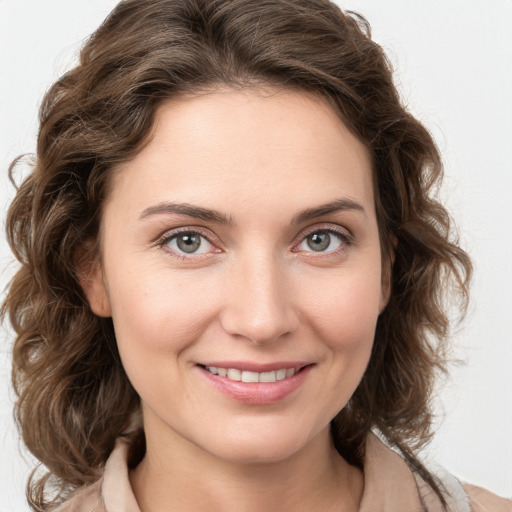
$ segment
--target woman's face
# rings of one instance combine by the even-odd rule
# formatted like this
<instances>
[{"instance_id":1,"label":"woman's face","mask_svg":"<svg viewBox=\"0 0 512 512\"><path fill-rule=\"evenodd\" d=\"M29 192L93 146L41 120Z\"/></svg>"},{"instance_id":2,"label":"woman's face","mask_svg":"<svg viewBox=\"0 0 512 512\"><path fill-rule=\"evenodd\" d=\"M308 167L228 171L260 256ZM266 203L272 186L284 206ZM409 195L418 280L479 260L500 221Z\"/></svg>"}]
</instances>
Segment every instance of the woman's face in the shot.
<instances>
[{"instance_id":1,"label":"woman's face","mask_svg":"<svg viewBox=\"0 0 512 512\"><path fill-rule=\"evenodd\" d=\"M305 93L220 90L203 96L186 98L162 106L157 113L153 138L140 154L117 170L111 195L104 208L101 233L101 263L85 286L94 313L112 317L123 366L142 402L148 449L156 442L191 448L220 458L244 462L283 460L328 434L330 421L345 405L361 380L370 356L377 318L388 298L381 277L381 256L373 193L370 154L323 101Z\"/></svg>"}]
</instances>

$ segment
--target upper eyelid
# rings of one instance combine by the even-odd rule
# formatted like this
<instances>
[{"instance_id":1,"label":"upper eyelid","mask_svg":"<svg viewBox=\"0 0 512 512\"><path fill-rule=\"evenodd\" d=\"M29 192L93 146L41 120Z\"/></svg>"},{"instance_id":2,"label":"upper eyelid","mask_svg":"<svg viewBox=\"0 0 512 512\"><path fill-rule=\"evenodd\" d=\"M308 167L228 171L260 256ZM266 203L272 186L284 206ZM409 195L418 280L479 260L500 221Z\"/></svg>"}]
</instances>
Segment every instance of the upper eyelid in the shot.
<instances>
[{"instance_id":1,"label":"upper eyelid","mask_svg":"<svg viewBox=\"0 0 512 512\"><path fill-rule=\"evenodd\" d=\"M216 245L216 241L219 242L219 238L210 230L199 226L182 226L180 227L168 229L159 234L153 241L153 245L161 245L173 237L182 233L197 233L207 239L209 243Z\"/></svg>"},{"instance_id":2,"label":"upper eyelid","mask_svg":"<svg viewBox=\"0 0 512 512\"><path fill-rule=\"evenodd\" d=\"M209 243L217 247L222 244L219 237L209 229L199 226L190 225L171 228L166 230L161 233L153 240L152 245L161 246L174 236L188 232L197 233L207 239ZM356 240L351 230L344 226L335 223L323 222L310 225L303 229L291 240L290 244L294 247L301 242L308 236L316 232L323 231L331 232L343 237L347 237L352 244Z\"/></svg>"},{"instance_id":3,"label":"upper eyelid","mask_svg":"<svg viewBox=\"0 0 512 512\"><path fill-rule=\"evenodd\" d=\"M293 239L292 244L295 244L301 241L308 236L314 233L323 231L332 232L339 235L347 238L353 243L355 239L351 230L346 227L333 223L324 222L326 223L315 224L307 227L300 231L300 233Z\"/></svg>"},{"instance_id":4,"label":"upper eyelid","mask_svg":"<svg viewBox=\"0 0 512 512\"><path fill-rule=\"evenodd\" d=\"M211 237L206 235L203 231L210 233L212 231L202 228L187 226L181 226L183 227L168 229L152 243L152 247L162 251L170 257L183 262L188 262L190 263L200 261L207 258L213 254L223 252L223 250L219 248L219 244L211 240ZM213 250L203 253L186 253L167 246L173 238L184 233L196 233L207 240Z\"/></svg>"}]
</instances>

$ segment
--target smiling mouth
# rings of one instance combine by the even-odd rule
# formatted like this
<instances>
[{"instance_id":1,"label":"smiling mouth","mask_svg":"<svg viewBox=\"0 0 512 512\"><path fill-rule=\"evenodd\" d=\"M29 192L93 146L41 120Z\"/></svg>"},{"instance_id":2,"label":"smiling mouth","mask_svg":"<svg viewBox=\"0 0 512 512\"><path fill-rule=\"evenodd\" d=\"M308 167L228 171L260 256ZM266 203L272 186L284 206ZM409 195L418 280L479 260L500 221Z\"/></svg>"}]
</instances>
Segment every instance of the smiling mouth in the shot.
<instances>
[{"instance_id":1,"label":"smiling mouth","mask_svg":"<svg viewBox=\"0 0 512 512\"><path fill-rule=\"evenodd\" d=\"M228 397L237 401L251 405L267 405L277 403L297 390L307 377L315 363L299 362L282 363L277 365L258 365L246 362L241 364L242 368L236 367L234 362L230 363L225 362L222 366L214 366L210 364L198 364L207 380L219 391ZM263 371L253 371L258 369Z\"/></svg>"},{"instance_id":2,"label":"smiling mouth","mask_svg":"<svg viewBox=\"0 0 512 512\"><path fill-rule=\"evenodd\" d=\"M306 367L292 368L284 368L270 371L258 372L243 370L236 368L229 368L210 366L200 365L211 374L226 378L231 381L249 383L271 383L281 381L286 379L292 377Z\"/></svg>"}]
</instances>

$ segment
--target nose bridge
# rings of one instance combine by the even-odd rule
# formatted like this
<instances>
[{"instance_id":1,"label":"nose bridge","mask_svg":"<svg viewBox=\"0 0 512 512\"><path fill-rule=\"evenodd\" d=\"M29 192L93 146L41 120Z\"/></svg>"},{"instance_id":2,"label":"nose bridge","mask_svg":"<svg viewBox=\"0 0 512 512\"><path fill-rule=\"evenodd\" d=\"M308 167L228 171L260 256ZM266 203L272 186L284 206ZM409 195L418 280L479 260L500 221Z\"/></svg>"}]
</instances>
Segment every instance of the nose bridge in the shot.
<instances>
[{"instance_id":1,"label":"nose bridge","mask_svg":"<svg viewBox=\"0 0 512 512\"><path fill-rule=\"evenodd\" d=\"M293 302L289 292L286 269L275 253L269 250L254 252L242 255L237 259L230 277L229 295L222 316L223 327L230 334L244 337L258 344L275 341L283 335L291 332L295 329L296 321L293 308Z\"/></svg>"}]
</instances>

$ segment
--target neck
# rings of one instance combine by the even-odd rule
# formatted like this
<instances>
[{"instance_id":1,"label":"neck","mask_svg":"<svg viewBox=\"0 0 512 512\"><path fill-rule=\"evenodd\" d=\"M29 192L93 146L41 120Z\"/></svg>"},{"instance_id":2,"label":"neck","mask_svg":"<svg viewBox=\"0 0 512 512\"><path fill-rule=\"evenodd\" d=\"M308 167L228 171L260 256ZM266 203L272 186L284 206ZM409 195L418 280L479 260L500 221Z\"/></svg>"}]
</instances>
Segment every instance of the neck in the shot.
<instances>
[{"instance_id":1,"label":"neck","mask_svg":"<svg viewBox=\"0 0 512 512\"><path fill-rule=\"evenodd\" d=\"M146 430L147 451L145 457L130 475L132 486L142 512L156 512L162 510L208 512L220 512L236 510L243 512L253 512L264 510L278 510L282 512L301 510L315 510L345 512L353 512L357 510L362 495L363 479L361 471L348 464L335 450L328 429L319 434L298 452L282 460L263 463L259 462L243 463L219 458L180 438L168 440L162 445L160 436L152 436L157 433Z\"/></svg>"}]
</instances>

